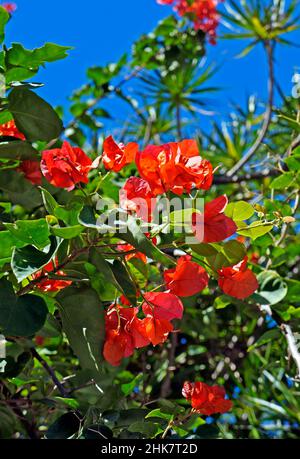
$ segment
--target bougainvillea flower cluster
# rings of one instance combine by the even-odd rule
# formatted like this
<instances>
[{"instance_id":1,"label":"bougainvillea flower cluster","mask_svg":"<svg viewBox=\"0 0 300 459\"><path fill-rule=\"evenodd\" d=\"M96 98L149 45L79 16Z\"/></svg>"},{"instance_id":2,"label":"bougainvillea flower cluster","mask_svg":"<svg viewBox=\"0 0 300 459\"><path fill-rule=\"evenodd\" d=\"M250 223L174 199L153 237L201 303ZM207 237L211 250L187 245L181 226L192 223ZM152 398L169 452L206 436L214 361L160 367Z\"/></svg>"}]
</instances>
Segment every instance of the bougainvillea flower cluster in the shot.
<instances>
[{"instance_id":1,"label":"bougainvillea flower cluster","mask_svg":"<svg viewBox=\"0 0 300 459\"><path fill-rule=\"evenodd\" d=\"M59 279L52 279L47 276L55 271L56 275L61 277L66 276L63 270L55 270L58 260L57 262L57 258L55 261L51 261L45 266L44 266L42 270L37 272L32 276L33 280L38 281L39 278L41 278L41 281L36 283L36 287L40 290L44 292L58 292L68 287L72 284L72 281L65 280Z\"/></svg>"},{"instance_id":2,"label":"bougainvillea flower cluster","mask_svg":"<svg viewBox=\"0 0 300 459\"><path fill-rule=\"evenodd\" d=\"M201 30L208 34L210 43L215 45L216 41L216 30L219 24L219 15L217 11L217 7L220 1L216 0L157 0L157 3L164 5L174 5L174 9L180 16L189 18L193 23L196 30Z\"/></svg>"},{"instance_id":3,"label":"bougainvillea flower cluster","mask_svg":"<svg viewBox=\"0 0 300 459\"><path fill-rule=\"evenodd\" d=\"M185 140L178 143L170 143L160 146L149 145L144 151L137 153L136 161L139 173L142 178L148 182L154 196L156 196L170 191L177 195L181 195L184 193L189 193L193 188L207 190L211 187L213 180L213 169L211 163L200 156L197 142L193 140Z\"/></svg>"},{"instance_id":4,"label":"bougainvillea flower cluster","mask_svg":"<svg viewBox=\"0 0 300 459\"><path fill-rule=\"evenodd\" d=\"M88 175L92 167L92 160L87 156L83 150L77 147L72 147L69 143L65 141L61 148L43 151L42 155L41 168L43 174L48 181L53 185L59 188L63 188L69 191L73 190L78 183L88 183Z\"/></svg>"},{"instance_id":5,"label":"bougainvillea flower cluster","mask_svg":"<svg viewBox=\"0 0 300 459\"><path fill-rule=\"evenodd\" d=\"M192 382L185 382L183 386L182 395L190 402L193 409L200 414L208 416L219 413L224 413L230 411L232 408L232 402L224 397L226 397L225 388L218 386L210 386L204 383L200 382L190 383Z\"/></svg>"},{"instance_id":6,"label":"bougainvillea flower cluster","mask_svg":"<svg viewBox=\"0 0 300 459\"><path fill-rule=\"evenodd\" d=\"M135 307L130 308L123 305L116 304L112 304L107 311L105 316L106 332L106 337L103 354L107 362L114 366L119 366L122 359L131 356L135 349L143 348L151 343L155 346L165 342L173 328L171 321L176 318L182 318L183 310L183 306L180 300L172 294L166 293L146 293L144 297L145 300L142 306L142 310L145 316L143 319L138 318L139 308Z\"/></svg>"},{"instance_id":7,"label":"bougainvillea flower cluster","mask_svg":"<svg viewBox=\"0 0 300 459\"><path fill-rule=\"evenodd\" d=\"M116 142L111 136L104 140L102 157L93 162L81 148L71 146L68 142L64 141L62 147L43 151L41 163L37 161L22 161L17 169L36 186L41 184L41 173L53 186L71 191L76 187L89 182L89 172L98 167L101 159L106 170L118 173L127 165L135 163L140 176L129 177L120 192L120 208L146 222L152 222L153 213L160 195L171 192L179 196L191 193L192 190L209 190L213 182L213 166L209 161L201 157L197 142L193 140L186 140L159 145L150 145L140 152L137 144L133 142L126 145ZM209 274L189 253L178 258L176 266L163 272L165 291L144 292L137 288L137 299L142 298L138 306L132 306L125 294L109 307L105 314L105 324L106 336L103 353L106 360L113 366L119 366L123 358L131 356L135 350L150 345L156 346L165 342L174 328L173 320L182 320L184 309L180 297L187 298L199 293L209 286ZM194 234L204 244L219 243L233 236L237 230L235 222L224 214L229 201L226 196L221 196L205 204L203 211L196 211L192 214L191 227ZM219 287L225 293L240 300L253 294L258 287L257 279L254 274L247 266L248 258L233 266L220 268L216 274ZM202 383L185 383L184 395L191 401L193 409L202 414L208 414L227 411L232 403L225 399L224 389L215 386L211 388ZM32 276L34 280L42 279L36 283L37 288L45 292L57 292L69 286L72 282L61 279L51 279L47 276L53 271L61 277L65 275L63 271L56 272L57 261L50 263ZM126 262L135 258L147 264L147 256L130 244L121 242L116 246L117 251L123 253ZM25 137L17 128L14 122L10 122L0 126L0 136L13 138L25 141ZM146 236L156 245L157 239L147 232Z\"/></svg>"}]
</instances>

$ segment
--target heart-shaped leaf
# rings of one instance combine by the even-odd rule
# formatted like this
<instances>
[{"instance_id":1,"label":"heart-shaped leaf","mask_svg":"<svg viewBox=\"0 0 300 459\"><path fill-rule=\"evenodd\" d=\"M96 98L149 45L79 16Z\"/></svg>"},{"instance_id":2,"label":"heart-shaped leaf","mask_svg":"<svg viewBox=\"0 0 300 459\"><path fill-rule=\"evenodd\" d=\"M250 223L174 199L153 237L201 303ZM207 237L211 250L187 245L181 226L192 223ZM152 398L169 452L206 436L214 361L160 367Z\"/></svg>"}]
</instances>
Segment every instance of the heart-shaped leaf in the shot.
<instances>
[{"instance_id":1,"label":"heart-shaped leaf","mask_svg":"<svg viewBox=\"0 0 300 459\"><path fill-rule=\"evenodd\" d=\"M31 142L38 141L38 140L48 142L59 137L63 129L63 125L62 122L52 107L47 102L25 87L17 87L12 90L8 96L9 104L8 109L13 115L16 124L18 128L26 137Z\"/></svg>"},{"instance_id":2,"label":"heart-shaped leaf","mask_svg":"<svg viewBox=\"0 0 300 459\"><path fill-rule=\"evenodd\" d=\"M15 293L12 287L12 284L5 280L0 280L0 324L1 330L6 336L9 335L27 337L32 336L41 329L45 322L48 312L47 306L41 297L34 295L25 295L18 297Z\"/></svg>"},{"instance_id":3,"label":"heart-shaped leaf","mask_svg":"<svg viewBox=\"0 0 300 459\"><path fill-rule=\"evenodd\" d=\"M47 251L41 251L37 250L34 246L30 245L17 249L19 248L14 249L11 264L13 272L19 282L21 282L29 276L33 274L39 270L50 262L54 256L59 246L61 241L54 237L50 236L51 243Z\"/></svg>"}]
</instances>

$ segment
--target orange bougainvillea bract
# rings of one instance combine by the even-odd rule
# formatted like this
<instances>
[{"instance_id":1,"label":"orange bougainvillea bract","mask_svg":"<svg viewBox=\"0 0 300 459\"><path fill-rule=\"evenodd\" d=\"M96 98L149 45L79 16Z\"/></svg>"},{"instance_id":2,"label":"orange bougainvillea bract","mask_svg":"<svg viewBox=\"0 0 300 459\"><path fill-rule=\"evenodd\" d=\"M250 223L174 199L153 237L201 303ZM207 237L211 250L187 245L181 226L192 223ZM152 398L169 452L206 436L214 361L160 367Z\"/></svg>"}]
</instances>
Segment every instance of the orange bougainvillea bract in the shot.
<instances>
[{"instance_id":1,"label":"orange bougainvillea bract","mask_svg":"<svg viewBox=\"0 0 300 459\"><path fill-rule=\"evenodd\" d=\"M204 268L196 263L191 261L192 257L188 255L180 258L177 263L177 267L173 269L166 270L164 273L164 277L166 285L170 292L181 297L188 297L196 294L202 291L208 284L209 278Z\"/></svg>"},{"instance_id":2,"label":"orange bougainvillea bract","mask_svg":"<svg viewBox=\"0 0 300 459\"><path fill-rule=\"evenodd\" d=\"M132 142L125 145L121 143L117 144L111 135L104 140L102 160L105 168L112 171L117 172L121 171L125 166L133 162L137 153L138 149L137 143Z\"/></svg>"},{"instance_id":3,"label":"orange bougainvillea bract","mask_svg":"<svg viewBox=\"0 0 300 459\"><path fill-rule=\"evenodd\" d=\"M196 239L197 238L204 243L215 243L223 241L233 235L237 231L237 227L235 223L231 218L227 217L224 213L228 203L228 198L224 195L217 198L209 203L206 204L204 208L204 213L193 213L193 228Z\"/></svg>"},{"instance_id":4,"label":"orange bougainvillea bract","mask_svg":"<svg viewBox=\"0 0 300 459\"><path fill-rule=\"evenodd\" d=\"M224 267L218 271L219 277L218 283L223 292L233 297L240 299L244 299L252 295L259 287L257 279L255 275L247 266L248 257L245 257L240 263L232 267Z\"/></svg>"},{"instance_id":5,"label":"orange bougainvillea bract","mask_svg":"<svg viewBox=\"0 0 300 459\"><path fill-rule=\"evenodd\" d=\"M181 300L175 295L171 293L165 292L149 292L144 294L144 298L145 300L142 306L145 315L150 315L157 319L164 319L170 321L174 319L182 319L184 309Z\"/></svg>"},{"instance_id":6,"label":"orange bougainvillea bract","mask_svg":"<svg viewBox=\"0 0 300 459\"><path fill-rule=\"evenodd\" d=\"M192 408L200 414L208 416L219 413L224 413L230 411L232 408L232 402L224 397L226 397L225 388L218 386L210 386L204 383L200 382L191 383L186 381L183 386L182 394L191 404Z\"/></svg>"}]
</instances>

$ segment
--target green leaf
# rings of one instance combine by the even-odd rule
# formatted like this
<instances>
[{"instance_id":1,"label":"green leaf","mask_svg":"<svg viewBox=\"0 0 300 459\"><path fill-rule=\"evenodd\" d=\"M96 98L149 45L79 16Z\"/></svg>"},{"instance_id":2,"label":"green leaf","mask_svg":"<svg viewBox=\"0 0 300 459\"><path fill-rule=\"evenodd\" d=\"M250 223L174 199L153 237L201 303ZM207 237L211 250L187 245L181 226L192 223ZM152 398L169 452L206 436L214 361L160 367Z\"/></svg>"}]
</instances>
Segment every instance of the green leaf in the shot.
<instances>
[{"instance_id":1,"label":"green leaf","mask_svg":"<svg viewBox=\"0 0 300 459\"><path fill-rule=\"evenodd\" d=\"M271 189L278 190L286 189L290 187L293 183L295 180L295 176L293 172L287 172L277 177L271 182L270 187Z\"/></svg>"},{"instance_id":2,"label":"green leaf","mask_svg":"<svg viewBox=\"0 0 300 459\"><path fill-rule=\"evenodd\" d=\"M130 279L127 270L121 262L117 260L112 264L107 262L103 256L94 247L90 251L89 261L97 268L98 272L102 279L112 285L120 292L126 296L135 306L136 303L136 290L135 286Z\"/></svg>"},{"instance_id":3,"label":"green leaf","mask_svg":"<svg viewBox=\"0 0 300 459\"><path fill-rule=\"evenodd\" d=\"M6 71L5 76L6 84L9 84L13 82L19 82L27 80L31 78L37 73L37 69L35 70L28 69L20 67L13 67Z\"/></svg>"},{"instance_id":4,"label":"green leaf","mask_svg":"<svg viewBox=\"0 0 300 459\"><path fill-rule=\"evenodd\" d=\"M250 352L255 349L263 345L275 340L277 341L281 336L281 334L280 330L276 329L273 329L266 332L252 345L248 348L248 352Z\"/></svg>"},{"instance_id":5,"label":"green leaf","mask_svg":"<svg viewBox=\"0 0 300 459\"><path fill-rule=\"evenodd\" d=\"M0 7L0 43L2 43L4 39L4 35L5 27L10 17L9 13L1 6Z\"/></svg>"},{"instance_id":6,"label":"green leaf","mask_svg":"<svg viewBox=\"0 0 300 459\"><path fill-rule=\"evenodd\" d=\"M18 382L16 377L21 373L29 361L31 361L32 357L31 353L29 352L22 352L16 359L11 356L7 356L6 359L7 363L4 374L2 374L2 377L7 378L11 378L11 382L18 387ZM24 381L23 384L21 385L24 385ZM30 379L29 382L30 384ZM28 380L27 383L28 385Z\"/></svg>"},{"instance_id":7,"label":"green leaf","mask_svg":"<svg viewBox=\"0 0 300 459\"><path fill-rule=\"evenodd\" d=\"M129 274L122 262L118 260L114 260L113 264L111 267L113 273L115 278L116 279L119 286L121 286L123 292L127 299L134 305L136 305L136 302L137 290L134 284L131 280L129 276Z\"/></svg>"},{"instance_id":8,"label":"green leaf","mask_svg":"<svg viewBox=\"0 0 300 459\"><path fill-rule=\"evenodd\" d=\"M199 244L196 244L191 246L194 252L202 256L206 257L213 256L218 254L218 249L212 245L203 243Z\"/></svg>"},{"instance_id":9,"label":"green leaf","mask_svg":"<svg viewBox=\"0 0 300 459\"><path fill-rule=\"evenodd\" d=\"M171 264L175 265L176 261L166 255L157 248L145 235L142 231L136 219L130 216L129 215L125 231L123 228L122 232L117 232L118 236L123 240L135 247L138 251L143 253L152 259L168 266Z\"/></svg>"},{"instance_id":10,"label":"green leaf","mask_svg":"<svg viewBox=\"0 0 300 459\"><path fill-rule=\"evenodd\" d=\"M55 400L67 406L72 408L73 409L78 409L79 407L79 405L78 401L72 398L65 398L56 396L54 399Z\"/></svg>"},{"instance_id":11,"label":"green leaf","mask_svg":"<svg viewBox=\"0 0 300 459\"><path fill-rule=\"evenodd\" d=\"M140 374L136 376L131 382L122 384L121 387L122 392L125 396L126 397L130 395L134 390L135 388L139 383L143 377L143 374Z\"/></svg>"},{"instance_id":12,"label":"green leaf","mask_svg":"<svg viewBox=\"0 0 300 459\"><path fill-rule=\"evenodd\" d=\"M49 428L45 436L48 439L67 439L80 432L81 425L81 421L78 415L74 412L70 412L63 415L56 420Z\"/></svg>"},{"instance_id":13,"label":"green leaf","mask_svg":"<svg viewBox=\"0 0 300 459\"><path fill-rule=\"evenodd\" d=\"M277 116L279 117L278 118L284 119L289 125L292 129L300 133L300 123L295 119L293 119L282 114L281 114Z\"/></svg>"},{"instance_id":14,"label":"green leaf","mask_svg":"<svg viewBox=\"0 0 300 459\"><path fill-rule=\"evenodd\" d=\"M53 62L58 60L63 59L68 56L66 52L73 48L61 46L51 43L47 43L41 47L33 50L29 50L24 48L21 44L17 43L13 43L11 48L8 50L6 59L8 64L19 67L25 67L26 69L30 69L34 68L38 69L39 66L43 65L48 62Z\"/></svg>"},{"instance_id":15,"label":"green leaf","mask_svg":"<svg viewBox=\"0 0 300 459\"><path fill-rule=\"evenodd\" d=\"M25 141L11 141L9 142L0 142L0 158L3 158L13 160L34 160L39 161L38 151L34 149L31 144Z\"/></svg>"},{"instance_id":16,"label":"green leaf","mask_svg":"<svg viewBox=\"0 0 300 459\"><path fill-rule=\"evenodd\" d=\"M45 219L40 219L38 220L21 220L14 223L5 223L6 228L8 229L15 238L21 241L25 244L32 245L36 247L41 249L50 244L49 238L50 234L48 224Z\"/></svg>"},{"instance_id":17,"label":"green leaf","mask_svg":"<svg viewBox=\"0 0 300 459\"><path fill-rule=\"evenodd\" d=\"M8 109L13 115L15 121L18 128L26 137L31 142L38 141L38 140L47 142L59 138L60 135L63 129L63 125L60 119L52 107L47 102L25 87L19 87L12 90L8 97L9 102Z\"/></svg>"},{"instance_id":18,"label":"green leaf","mask_svg":"<svg viewBox=\"0 0 300 459\"><path fill-rule=\"evenodd\" d=\"M223 295L215 299L214 304L215 308L218 309L225 309L228 305L232 304L232 298L228 297L230 296Z\"/></svg>"},{"instance_id":19,"label":"green leaf","mask_svg":"<svg viewBox=\"0 0 300 459\"><path fill-rule=\"evenodd\" d=\"M258 302L261 304L273 305L278 303L282 301L286 296L288 292L288 286L287 284L276 271L265 271L260 273L257 278L260 285L260 288L257 294L261 298Z\"/></svg>"},{"instance_id":20,"label":"green leaf","mask_svg":"<svg viewBox=\"0 0 300 459\"><path fill-rule=\"evenodd\" d=\"M14 247L16 247L20 248L24 246L23 242L16 239L14 235L8 231L0 231L0 267L2 265L1 264L7 262L7 258L10 262L10 258L12 254Z\"/></svg>"},{"instance_id":21,"label":"green leaf","mask_svg":"<svg viewBox=\"0 0 300 459\"><path fill-rule=\"evenodd\" d=\"M30 245L26 246L22 248L16 248L13 252L11 264L13 272L19 282L21 282L25 279L39 270L50 262L53 258L60 245L61 241L50 235L51 244L47 247L49 251L41 251L37 250L34 246Z\"/></svg>"},{"instance_id":22,"label":"green leaf","mask_svg":"<svg viewBox=\"0 0 300 459\"><path fill-rule=\"evenodd\" d=\"M140 433L147 438L155 438L155 436L162 432L163 432L163 430L157 423L142 421L143 422L138 422L131 424L128 428L129 432L135 432Z\"/></svg>"},{"instance_id":23,"label":"green leaf","mask_svg":"<svg viewBox=\"0 0 300 459\"><path fill-rule=\"evenodd\" d=\"M35 295L24 295L19 297L15 294L11 283L5 280L0 280L0 326L4 335L29 337L33 335L41 329L45 322L48 312L46 305L43 299Z\"/></svg>"},{"instance_id":24,"label":"green leaf","mask_svg":"<svg viewBox=\"0 0 300 459\"><path fill-rule=\"evenodd\" d=\"M78 220L79 223L88 228L95 229L99 231L103 231L112 232L114 231L114 228L105 224L98 224L96 216L93 207L89 206L84 206L79 215Z\"/></svg>"},{"instance_id":25,"label":"green leaf","mask_svg":"<svg viewBox=\"0 0 300 459\"><path fill-rule=\"evenodd\" d=\"M104 310L97 294L94 290L88 287L79 288L69 287L59 293L56 298L58 302L63 324L63 329L66 334L72 349L79 359L82 368L88 370L92 370L96 380L99 381L100 373L100 365L103 360L102 353L102 349L105 336L104 315Z\"/></svg>"},{"instance_id":26,"label":"green leaf","mask_svg":"<svg viewBox=\"0 0 300 459\"><path fill-rule=\"evenodd\" d=\"M61 228L57 227L51 227L51 233L54 235L63 239L72 239L78 236L82 233L84 229L83 227L79 225L74 225L76 226L64 227Z\"/></svg>"},{"instance_id":27,"label":"green leaf","mask_svg":"<svg viewBox=\"0 0 300 459\"><path fill-rule=\"evenodd\" d=\"M150 413L148 413L145 418L145 419L152 418L160 418L169 421L173 418L173 414L171 413L167 413L163 412L160 408L152 410Z\"/></svg>"},{"instance_id":28,"label":"green leaf","mask_svg":"<svg viewBox=\"0 0 300 459\"><path fill-rule=\"evenodd\" d=\"M84 266L91 283L92 288L97 292L101 301L106 302L106 301L113 302L117 295L117 291L115 286L111 283L107 281L105 276L102 272L98 271L94 265L90 263L85 263Z\"/></svg>"},{"instance_id":29,"label":"green leaf","mask_svg":"<svg viewBox=\"0 0 300 459\"><path fill-rule=\"evenodd\" d=\"M5 170L0 172L0 189L4 191L8 194L9 200L14 204L19 204L29 211L40 205L42 200L40 194L36 188L18 172L14 170Z\"/></svg>"},{"instance_id":30,"label":"green leaf","mask_svg":"<svg viewBox=\"0 0 300 459\"><path fill-rule=\"evenodd\" d=\"M246 254L246 250L245 246L237 241L231 240L233 241L229 241L223 245L219 245L215 244L214 245L218 250L216 254L207 257L207 260L212 269L216 271L217 270L227 266L233 266L240 262L244 258Z\"/></svg>"},{"instance_id":31,"label":"green leaf","mask_svg":"<svg viewBox=\"0 0 300 459\"><path fill-rule=\"evenodd\" d=\"M268 233L273 230L273 225L269 224L255 222L248 226L241 226L241 223L237 233L240 235L251 238L251 239L255 240L260 237Z\"/></svg>"},{"instance_id":32,"label":"green leaf","mask_svg":"<svg viewBox=\"0 0 300 459\"><path fill-rule=\"evenodd\" d=\"M223 247L223 252L228 260L232 265L234 265L240 262L246 255L246 247L241 243L237 241L233 240L226 242Z\"/></svg>"},{"instance_id":33,"label":"green leaf","mask_svg":"<svg viewBox=\"0 0 300 459\"><path fill-rule=\"evenodd\" d=\"M300 169L300 161L299 157L297 158L293 155L285 159L284 161L287 165L290 171L297 171L297 173Z\"/></svg>"},{"instance_id":34,"label":"green leaf","mask_svg":"<svg viewBox=\"0 0 300 459\"><path fill-rule=\"evenodd\" d=\"M55 214L55 210L59 205L55 199L48 190L44 189L45 188L40 188L42 195L43 202L45 207L47 211L50 215L54 215Z\"/></svg>"},{"instance_id":35,"label":"green leaf","mask_svg":"<svg viewBox=\"0 0 300 459\"><path fill-rule=\"evenodd\" d=\"M227 207L225 211L225 215L235 221L242 221L250 219L253 215L254 215L255 211L252 205L244 201L234 203L230 203Z\"/></svg>"}]
</instances>

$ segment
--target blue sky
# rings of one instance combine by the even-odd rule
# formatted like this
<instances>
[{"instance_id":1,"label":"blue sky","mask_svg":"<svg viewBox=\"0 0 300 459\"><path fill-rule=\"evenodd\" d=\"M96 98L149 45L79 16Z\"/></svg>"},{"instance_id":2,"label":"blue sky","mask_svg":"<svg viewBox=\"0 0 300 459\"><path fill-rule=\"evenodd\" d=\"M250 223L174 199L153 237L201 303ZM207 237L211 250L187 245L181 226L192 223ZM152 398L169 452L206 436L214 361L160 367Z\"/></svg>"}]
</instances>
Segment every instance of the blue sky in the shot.
<instances>
[{"instance_id":1,"label":"blue sky","mask_svg":"<svg viewBox=\"0 0 300 459\"><path fill-rule=\"evenodd\" d=\"M53 104L65 104L69 94L85 82L85 71L89 66L100 65L117 60L121 55L129 50L132 43L143 33L151 31L159 20L171 13L171 8L157 5L155 0L90 0L86 1L70 0L16 0L18 9L8 27L6 42L21 42L27 48L39 47L46 41L74 47L67 59L49 65L34 80L45 83L40 94ZM213 83L224 88L217 98L216 110L223 116L229 111L228 102L233 101L243 105L247 95L255 94L264 100L266 95L266 68L262 51L258 49L242 60L234 58L244 46L244 42L219 41L217 46L208 45L208 62L221 63L221 68L215 77ZM282 47L277 54L276 70L281 84L287 95L292 92L292 75L297 66L300 71L299 48ZM300 44L300 36L299 33L289 37Z\"/></svg>"}]
</instances>

